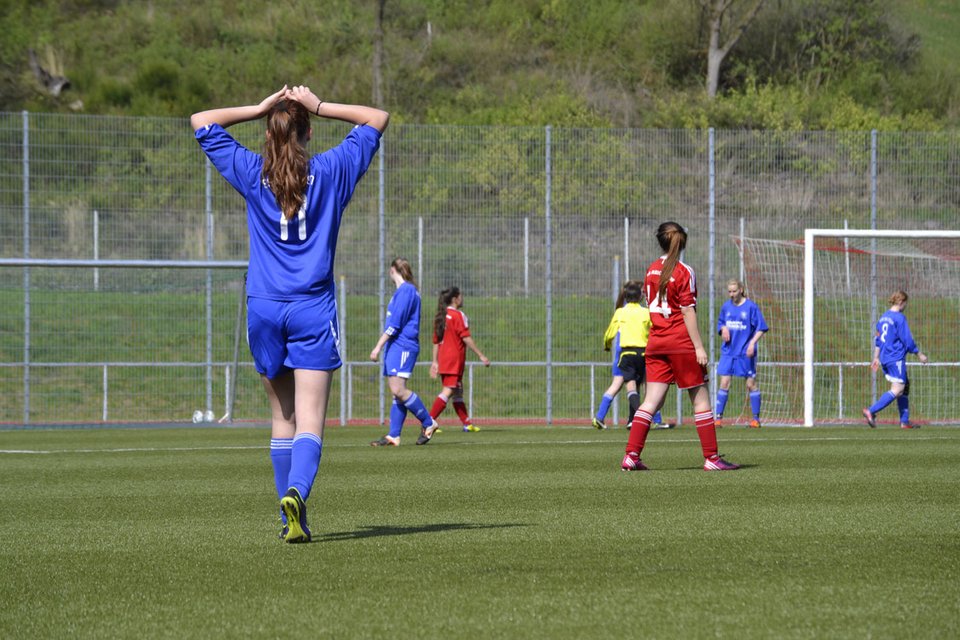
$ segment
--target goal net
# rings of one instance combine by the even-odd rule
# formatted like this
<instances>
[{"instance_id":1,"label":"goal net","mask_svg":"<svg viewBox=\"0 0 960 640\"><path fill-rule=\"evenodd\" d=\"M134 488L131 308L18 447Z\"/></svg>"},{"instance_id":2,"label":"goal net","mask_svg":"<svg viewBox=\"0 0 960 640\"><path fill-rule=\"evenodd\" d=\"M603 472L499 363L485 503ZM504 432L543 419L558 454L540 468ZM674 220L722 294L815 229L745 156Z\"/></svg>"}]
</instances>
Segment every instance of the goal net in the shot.
<instances>
[{"instance_id":1,"label":"goal net","mask_svg":"<svg viewBox=\"0 0 960 640\"><path fill-rule=\"evenodd\" d=\"M908 356L911 420L920 424L960 423L960 231L892 231L807 229L803 240L783 240L737 237L748 295L760 306L771 329L761 342L757 381L763 393L763 423L768 424L849 424L862 422L861 411L890 387L881 372L871 372L875 324L880 315L889 308L888 297L900 288L909 294L910 301L906 313L914 338L931 362L922 366L912 354ZM879 423L900 423L895 403L878 415Z\"/></svg>"}]
</instances>

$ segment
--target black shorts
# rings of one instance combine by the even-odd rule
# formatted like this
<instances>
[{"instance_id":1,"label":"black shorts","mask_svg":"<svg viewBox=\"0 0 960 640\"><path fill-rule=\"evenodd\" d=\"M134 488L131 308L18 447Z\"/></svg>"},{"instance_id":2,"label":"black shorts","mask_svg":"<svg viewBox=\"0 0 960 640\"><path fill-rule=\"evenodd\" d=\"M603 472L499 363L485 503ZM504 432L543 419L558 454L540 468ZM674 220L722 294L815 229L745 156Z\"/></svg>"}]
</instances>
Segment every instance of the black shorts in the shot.
<instances>
[{"instance_id":1,"label":"black shorts","mask_svg":"<svg viewBox=\"0 0 960 640\"><path fill-rule=\"evenodd\" d=\"M624 382L634 381L638 384L644 383L646 375L646 370L644 352L645 348L627 347L622 347L618 366L624 378Z\"/></svg>"}]
</instances>

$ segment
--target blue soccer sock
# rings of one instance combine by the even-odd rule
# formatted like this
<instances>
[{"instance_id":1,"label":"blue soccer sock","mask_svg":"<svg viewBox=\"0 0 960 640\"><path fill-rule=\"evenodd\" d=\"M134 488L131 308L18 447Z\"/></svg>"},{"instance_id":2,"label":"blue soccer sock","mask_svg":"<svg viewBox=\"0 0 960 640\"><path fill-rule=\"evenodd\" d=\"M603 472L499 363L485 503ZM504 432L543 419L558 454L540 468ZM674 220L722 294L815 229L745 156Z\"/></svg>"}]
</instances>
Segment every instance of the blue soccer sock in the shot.
<instances>
[{"instance_id":1,"label":"blue soccer sock","mask_svg":"<svg viewBox=\"0 0 960 640\"><path fill-rule=\"evenodd\" d=\"M595 417L598 421L603 422L606 416L610 406L613 400L613 396L608 394L604 393L600 404Z\"/></svg>"},{"instance_id":2,"label":"blue soccer sock","mask_svg":"<svg viewBox=\"0 0 960 640\"><path fill-rule=\"evenodd\" d=\"M899 411L901 424L909 424L909 401L907 395L902 395L897 398L897 404Z\"/></svg>"},{"instance_id":3,"label":"blue soccer sock","mask_svg":"<svg viewBox=\"0 0 960 640\"><path fill-rule=\"evenodd\" d=\"M430 416L429 412L421 400L416 393L411 392L411 394L404 403L405 407L420 421L423 426L432 425L434 419Z\"/></svg>"},{"instance_id":4,"label":"blue soccer sock","mask_svg":"<svg viewBox=\"0 0 960 640\"><path fill-rule=\"evenodd\" d=\"M291 458L293 438L272 438L270 444L270 456L274 472L276 490L278 494L278 498L282 498L284 494L289 487L289 476L291 465Z\"/></svg>"},{"instance_id":5,"label":"blue soccer sock","mask_svg":"<svg viewBox=\"0 0 960 640\"><path fill-rule=\"evenodd\" d=\"M729 394L729 390L725 389L718 389L716 399L715 416L718 418L723 415Z\"/></svg>"},{"instance_id":6,"label":"blue soccer sock","mask_svg":"<svg viewBox=\"0 0 960 640\"><path fill-rule=\"evenodd\" d=\"M296 488L305 502L309 496L314 480L318 471L322 452L322 442L319 436L312 433L299 433L293 440L291 451L291 466L288 483L289 487Z\"/></svg>"},{"instance_id":7,"label":"blue soccer sock","mask_svg":"<svg viewBox=\"0 0 960 640\"><path fill-rule=\"evenodd\" d=\"M892 392L888 391L881 395L878 399L869 409L870 412L875 415L881 411L895 400L895 397Z\"/></svg>"},{"instance_id":8,"label":"blue soccer sock","mask_svg":"<svg viewBox=\"0 0 960 640\"><path fill-rule=\"evenodd\" d=\"M758 390L749 393L751 407L753 414L754 419L759 420L760 415L761 403L761 392Z\"/></svg>"},{"instance_id":9,"label":"blue soccer sock","mask_svg":"<svg viewBox=\"0 0 960 640\"><path fill-rule=\"evenodd\" d=\"M407 408L397 399L395 397L390 410L390 424L389 433L390 437L396 438L400 437L402 429L407 413Z\"/></svg>"},{"instance_id":10,"label":"blue soccer sock","mask_svg":"<svg viewBox=\"0 0 960 640\"><path fill-rule=\"evenodd\" d=\"M654 415L652 419L652 423L658 424L662 424L663 422L662 416L660 410L658 410Z\"/></svg>"}]
</instances>

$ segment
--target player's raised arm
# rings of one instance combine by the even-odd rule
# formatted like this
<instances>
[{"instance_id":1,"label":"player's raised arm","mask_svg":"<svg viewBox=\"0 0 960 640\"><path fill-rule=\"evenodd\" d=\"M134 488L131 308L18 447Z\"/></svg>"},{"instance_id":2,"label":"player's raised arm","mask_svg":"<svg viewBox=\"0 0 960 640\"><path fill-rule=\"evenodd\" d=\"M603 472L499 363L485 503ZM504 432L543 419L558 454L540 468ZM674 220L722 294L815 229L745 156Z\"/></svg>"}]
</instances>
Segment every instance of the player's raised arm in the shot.
<instances>
[{"instance_id":1,"label":"player's raised arm","mask_svg":"<svg viewBox=\"0 0 960 640\"><path fill-rule=\"evenodd\" d=\"M388 125L390 116L388 112L372 107L358 105L342 104L323 101L306 86L295 86L287 93L287 98L299 102L309 111L316 116L350 122L356 125L369 125L382 133Z\"/></svg>"},{"instance_id":2,"label":"player's raised arm","mask_svg":"<svg viewBox=\"0 0 960 640\"><path fill-rule=\"evenodd\" d=\"M288 89L285 84L282 89L266 97L258 105L252 105L220 108L194 113L191 117L191 125L195 131L212 124L219 124L225 128L238 123L259 119L266 116L270 109L287 95Z\"/></svg>"}]
</instances>

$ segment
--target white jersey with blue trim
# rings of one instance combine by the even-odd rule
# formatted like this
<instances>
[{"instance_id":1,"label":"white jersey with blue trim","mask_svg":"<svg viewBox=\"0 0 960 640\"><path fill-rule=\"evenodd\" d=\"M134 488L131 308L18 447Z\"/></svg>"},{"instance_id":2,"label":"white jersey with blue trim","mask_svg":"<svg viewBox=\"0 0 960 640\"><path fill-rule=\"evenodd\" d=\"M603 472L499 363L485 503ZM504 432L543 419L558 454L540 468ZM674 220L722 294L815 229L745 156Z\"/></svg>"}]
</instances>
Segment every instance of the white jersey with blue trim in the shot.
<instances>
[{"instance_id":1,"label":"white jersey with blue trim","mask_svg":"<svg viewBox=\"0 0 960 640\"><path fill-rule=\"evenodd\" d=\"M207 156L220 173L246 200L249 237L249 266L246 291L249 296L280 300L294 300L308 298L333 286L333 268L338 234L343 212L379 147L380 131L368 125L356 126L337 146L309 159L305 201L296 216L289 220L284 217L267 180L262 175L263 157L241 146L221 125L213 124L197 129L195 136Z\"/></svg>"}]
</instances>

